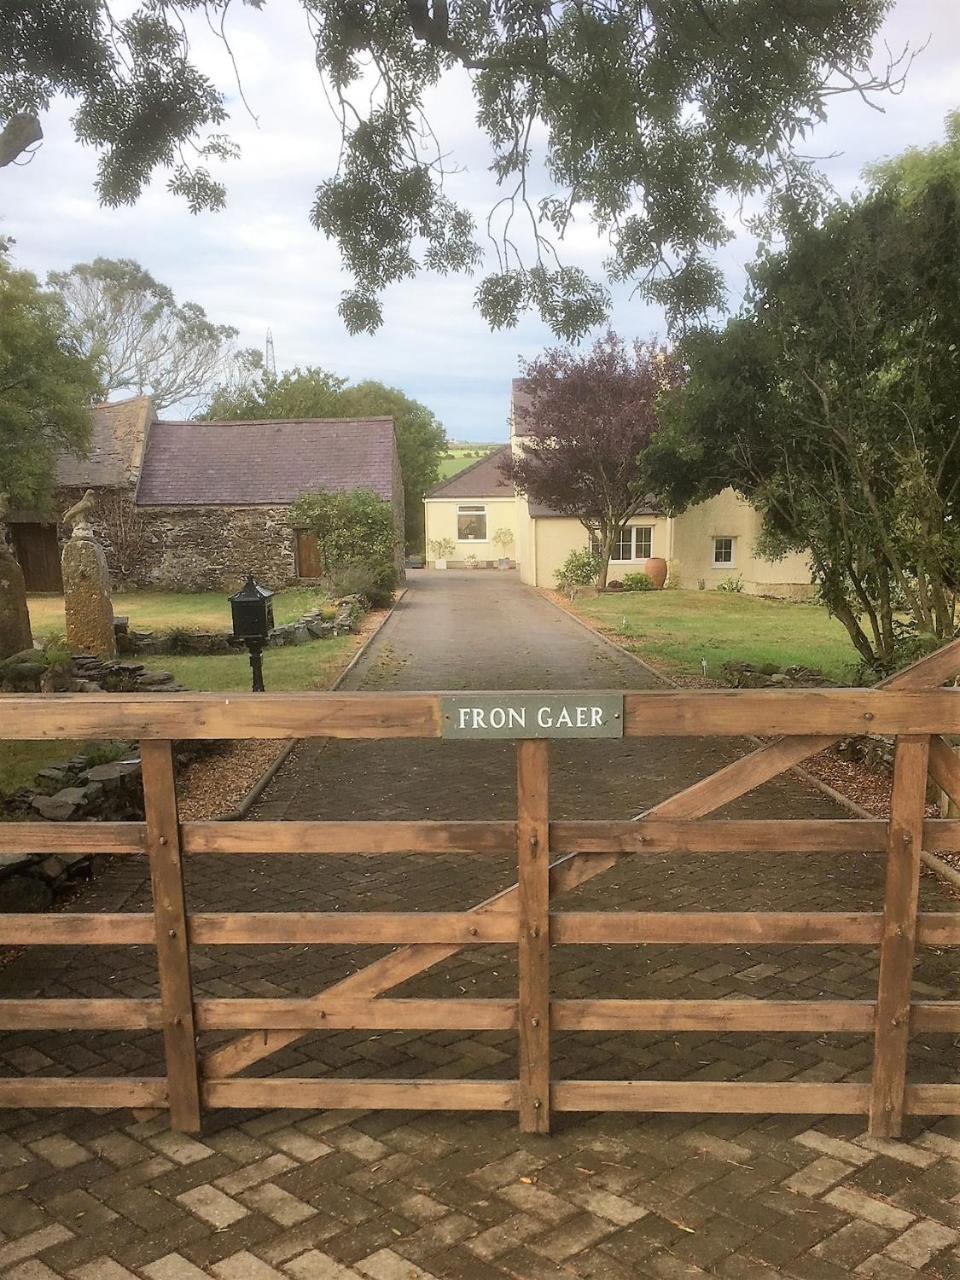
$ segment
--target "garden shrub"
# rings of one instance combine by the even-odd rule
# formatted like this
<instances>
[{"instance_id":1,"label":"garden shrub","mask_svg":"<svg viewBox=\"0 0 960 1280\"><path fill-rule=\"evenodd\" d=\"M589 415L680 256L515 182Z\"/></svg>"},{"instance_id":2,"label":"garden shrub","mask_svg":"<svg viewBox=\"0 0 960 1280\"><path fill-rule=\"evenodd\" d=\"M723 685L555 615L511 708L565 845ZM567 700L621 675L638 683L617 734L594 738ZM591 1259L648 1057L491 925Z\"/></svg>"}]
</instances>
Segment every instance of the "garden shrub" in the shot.
<instances>
[{"instance_id":1,"label":"garden shrub","mask_svg":"<svg viewBox=\"0 0 960 1280\"><path fill-rule=\"evenodd\" d=\"M601 566L600 556L591 549L585 548L570 553L557 573L557 587L565 595L572 597L578 588L590 586L596 582Z\"/></svg>"},{"instance_id":2,"label":"garden shrub","mask_svg":"<svg viewBox=\"0 0 960 1280\"><path fill-rule=\"evenodd\" d=\"M380 574L376 565L357 559L351 559L340 564L327 575L327 583L332 594L337 598L354 595L362 597L370 607L377 608L386 607L391 601L396 583L396 571L393 565L388 566L389 573Z\"/></svg>"},{"instance_id":3,"label":"garden shrub","mask_svg":"<svg viewBox=\"0 0 960 1280\"><path fill-rule=\"evenodd\" d=\"M716 590L729 593L741 593L743 589L743 580L741 575L732 575L718 582Z\"/></svg>"},{"instance_id":4,"label":"garden shrub","mask_svg":"<svg viewBox=\"0 0 960 1280\"><path fill-rule=\"evenodd\" d=\"M654 585L652 580L649 575L641 571L624 575L623 584L624 591L650 591L654 589Z\"/></svg>"},{"instance_id":5,"label":"garden shrub","mask_svg":"<svg viewBox=\"0 0 960 1280\"><path fill-rule=\"evenodd\" d=\"M335 595L362 594L374 608L389 603L399 579L397 564L398 536L392 507L371 490L359 488L342 492L303 495L290 510L293 527L309 528L316 535L325 583Z\"/></svg>"},{"instance_id":6,"label":"garden shrub","mask_svg":"<svg viewBox=\"0 0 960 1280\"><path fill-rule=\"evenodd\" d=\"M681 588L682 584L682 575L680 562L675 559L668 560L668 569L665 589L670 590L677 590Z\"/></svg>"}]
</instances>

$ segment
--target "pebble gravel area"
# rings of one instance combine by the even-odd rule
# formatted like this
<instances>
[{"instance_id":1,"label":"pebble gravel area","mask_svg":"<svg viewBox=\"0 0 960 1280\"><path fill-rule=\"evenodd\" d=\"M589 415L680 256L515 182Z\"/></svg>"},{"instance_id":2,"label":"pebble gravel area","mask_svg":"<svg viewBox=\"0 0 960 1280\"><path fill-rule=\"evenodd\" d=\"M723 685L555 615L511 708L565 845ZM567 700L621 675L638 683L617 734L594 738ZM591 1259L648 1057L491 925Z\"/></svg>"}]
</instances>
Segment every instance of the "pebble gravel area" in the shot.
<instances>
[{"instance_id":1,"label":"pebble gravel area","mask_svg":"<svg viewBox=\"0 0 960 1280\"><path fill-rule=\"evenodd\" d=\"M198 1137L170 1133L165 1115L0 1111L0 1275L5 1280L627 1280L911 1280L960 1280L960 1120L910 1118L902 1141L871 1140L861 1116L560 1115L549 1138L520 1135L514 1115L428 1112L314 1112L299 1108L292 1083L289 1110L209 1113ZM657 677L565 616L507 571L423 572L344 682L348 689L655 688ZM254 808L253 819L510 818L515 809L514 752L505 742L330 742L299 743ZM874 999L877 979L876 948L815 946L556 947L551 954L553 994L568 998ZM505 856L246 856L187 859L187 894L193 910L448 910L465 908L514 882L513 860ZM559 911L877 910L883 898L883 866L874 855L797 855L781 850L771 854L629 858L554 903ZM779 1081L867 1081L873 1038L863 1033L554 1033L554 1078ZM551 744L551 813L557 818L630 818L752 748L747 741L633 739ZM516 1032L321 1032L302 1038L250 1069L256 1075L337 1077L516 1078ZM386 952L378 947L192 947L195 986L206 997L312 995ZM30 948L0 971L0 996L152 995L157 989L152 947ZM162 1069L157 1032L24 1032L0 1036L0 1070L9 1075L152 1074ZM510 996L516 992L516 950L499 944L468 947L390 993L398 997ZM830 799L786 774L720 812L720 817L843 817ZM137 859L121 858L76 905L86 911L144 910L150 893ZM955 1080L960 1063L954 1036L923 1034L911 1038L909 1068L916 1081ZM914 990L931 1000L957 998L956 964L950 951L924 947L917 957ZM922 909L956 909L937 882L923 877ZM203 1033L201 1050L215 1046L225 1033Z\"/></svg>"},{"instance_id":2,"label":"pebble gravel area","mask_svg":"<svg viewBox=\"0 0 960 1280\"><path fill-rule=\"evenodd\" d=\"M178 806L181 819L185 821L213 820L236 810L274 762L285 744L281 741L265 740L252 740L241 742L224 742L214 754L192 761L181 770L178 777ZM388 610L375 610L365 615L356 635L356 649L345 657L345 667L367 641L378 631L389 615Z\"/></svg>"}]
</instances>

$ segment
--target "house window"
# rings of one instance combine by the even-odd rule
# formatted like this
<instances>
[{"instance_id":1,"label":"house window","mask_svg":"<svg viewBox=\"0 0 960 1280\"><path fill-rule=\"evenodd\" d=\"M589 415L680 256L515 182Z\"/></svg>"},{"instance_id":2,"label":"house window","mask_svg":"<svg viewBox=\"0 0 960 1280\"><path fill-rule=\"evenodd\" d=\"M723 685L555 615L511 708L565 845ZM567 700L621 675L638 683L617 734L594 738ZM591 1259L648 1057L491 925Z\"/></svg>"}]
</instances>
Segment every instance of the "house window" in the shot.
<instances>
[{"instance_id":1,"label":"house window","mask_svg":"<svg viewBox=\"0 0 960 1280\"><path fill-rule=\"evenodd\" d=\"M729 567L735 565L735 538L728 536L720 536L713 539L714 550L713 559L714 565L718 567Z\"/></svg>"},{"instance_id":2,"label":"house window","mask_svg":"<svg viewBox=\"0 0 960 1280\"><path fill-rule=\"evenodd\" d=\"M628 526L619 530L618 536L614 543L611 557L611 561L624 562L630 562L648 559L652 554L652 537L653 529L649 526Z\"/></svg>"},{"instance_id":3,"label":"house window","mask_svg":"<svg viewBox=\"0 0 960 1280\"><path fill-rule=\"evenodd\" d=\"M485 505L459 505L457 511L457 535L458 541L487 541L487 519Z\"/></svg>"},{"instance_id":4,"label":"house window","mask_svg":"<svg viewBox=\"0 0 960 1280\"><path fill-rule=\"evenodd\" d=\"M627 527L619 530L611 554L611 559L615 561L628 561L632 559L633 528Z\"/></svg>"}]
</instances>

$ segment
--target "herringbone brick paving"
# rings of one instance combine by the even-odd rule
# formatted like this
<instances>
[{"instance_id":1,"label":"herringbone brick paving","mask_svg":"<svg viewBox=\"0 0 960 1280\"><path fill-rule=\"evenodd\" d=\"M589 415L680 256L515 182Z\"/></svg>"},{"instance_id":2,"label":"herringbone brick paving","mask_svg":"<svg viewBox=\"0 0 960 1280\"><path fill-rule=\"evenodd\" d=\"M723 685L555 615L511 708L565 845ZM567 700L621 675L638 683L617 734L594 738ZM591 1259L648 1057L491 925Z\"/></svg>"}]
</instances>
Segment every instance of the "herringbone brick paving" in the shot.
<instances>
[{"instance_id":1,"label":"herringbone brick paving","mask_svg":"<svg viewBox=\"0 0 960 1280\"><path fill-rule=\"evenodd\" d=\"M960 1121L912 1122L903 1143L868 1140L861 1118L560 1115L550 1138L523 1137L512 1115L285 1112L212 1112L199 1139L168 1132L165 1115L139 1120L127 1112L0 1112L0 1276L24 1280L198 1280L415 1280L503 1280L725 1277L729 1280L960 1277ZM644 674L500 574L421 579L355 675L362 687L639 686ZM500 746L345 744L299 747L254 817L508 817L513 813L512 752ZM869 947L570 947L553 952L553 990L563 996L871 998L878 959ZM188 890L193 909L454 909L468 906L515 879L509 858L253 858L191 860ZM880 906L883 871L875 857L633 858L556 903L557 909L860 909ZM554 1038L555 1075L599 1078L856 1080L868 1078L872 1045L861 1036L561 1034ZM552 748L555 816L629 816L712 770L742 744L637 742ZM307 1037L260 1065L264 1074L505 1077L516 1074L516 1038L508 1033L343 1033ZM360 947L198 949L193 958L198 988L210 996L311 994L383 953ZM3 995L153 995L157 976L152 948L31 948L0 970ZM32 1033L2 1037L0 1056L6 1073L140 1074L161 1071L161 1044L155 1033ZM503 995L515 991L515 959L508 948L474 946L396 991L408 995ZM125 858L98 877L76 905L85 910L143 909L150 902L145 867ZM829 815L829 802L782 778L730 809L745 815ZM952 1037L924 1036L910 1046L913 1079L955 1079L958 1054ZM923 951L915 988L931 998L956 997L955 967L949 952ZM936 880L923 877L925 909L957 908ZM502 651L506 609L510 615L512 653Z\"/></svg>"}]
</instances>

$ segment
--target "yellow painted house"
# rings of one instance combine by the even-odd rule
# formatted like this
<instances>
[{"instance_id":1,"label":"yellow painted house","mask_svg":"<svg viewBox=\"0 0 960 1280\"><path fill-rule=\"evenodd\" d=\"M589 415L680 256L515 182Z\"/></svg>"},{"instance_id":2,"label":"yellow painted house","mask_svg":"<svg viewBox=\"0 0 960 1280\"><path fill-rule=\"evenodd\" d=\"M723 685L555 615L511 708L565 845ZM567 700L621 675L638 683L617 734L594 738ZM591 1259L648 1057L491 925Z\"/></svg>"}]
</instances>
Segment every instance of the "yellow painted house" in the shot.
<instances>
[{"instance_id":1,"label":"yellow painted house","mask_svg":"<svg viewBox=\"0 0 960 1280\"><path fill-rule=\"evenodd\" d=\"M513 383L510 442L434 488L424 497L428 560L436 559L432 545L446 540L455 549L445 557L451 567L474 562L490 566L505 556L515 563L524 582L547 588L556 586L556 574L571 551L588 547L591 536L578 519L560 514L521 495L501 475L500 464L505 454L523 448L525 395L521 379ZM684 588L695 589L702 580L708 590L731 578L740 578L745 593L795 599L808 598L812 593L810 567L804 555L794 554L773 562L754 553L761 522L758 513L730 488L674 518L661 514L651 502L625 526L609 566L610 581L639 570L649 556L674 562ZM495 535L506 528L512 535L512 545L495 542Z\"/></svg>"}]
</instances>

